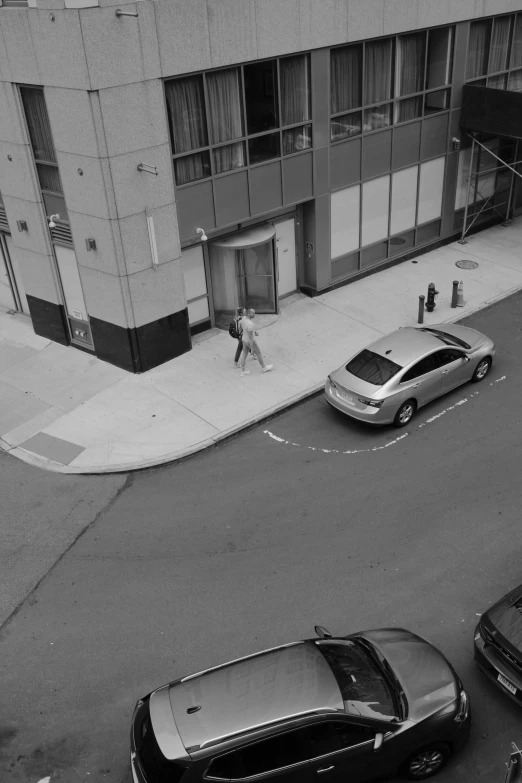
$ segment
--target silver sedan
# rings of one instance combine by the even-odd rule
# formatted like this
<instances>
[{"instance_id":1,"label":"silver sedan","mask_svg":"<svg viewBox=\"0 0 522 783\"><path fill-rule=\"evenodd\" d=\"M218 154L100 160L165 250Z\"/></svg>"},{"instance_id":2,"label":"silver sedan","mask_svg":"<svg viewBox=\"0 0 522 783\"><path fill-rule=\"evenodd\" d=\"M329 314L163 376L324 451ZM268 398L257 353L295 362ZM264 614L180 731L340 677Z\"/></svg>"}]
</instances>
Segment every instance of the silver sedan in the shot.
<instances>
[{"instance_id":1,"label":"silver sedan","mask_svg":"<svg viewBox=\"0 0 522 783\"><path fill-rule=\"evenodd\" d=\"M326 401L335 408L353 418L375 425L395 424L400 427L409 424L417 409L438 397L469 381L480 382L489 374L495 352L494 341L476 330L453 324L439 324L429 327L403 327L371 344L330 375L325 386Z\"/></svg>"}]
</instances>

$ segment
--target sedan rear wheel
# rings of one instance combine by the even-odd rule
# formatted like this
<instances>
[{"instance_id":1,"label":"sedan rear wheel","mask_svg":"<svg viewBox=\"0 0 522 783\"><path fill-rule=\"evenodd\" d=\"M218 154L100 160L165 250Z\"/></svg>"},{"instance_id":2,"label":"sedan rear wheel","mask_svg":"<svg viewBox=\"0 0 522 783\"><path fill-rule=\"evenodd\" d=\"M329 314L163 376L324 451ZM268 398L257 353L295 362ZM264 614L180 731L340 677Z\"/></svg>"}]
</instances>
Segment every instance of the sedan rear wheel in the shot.
<instances>
[{"instance_id":1,"label":"sedan rear wheel","mask_svg":"<svg viewBox=\"0 0 522 783\"><path fill-rule=\"evenodd\" d=\"M483 380L489 372L491 365L491 357L486 357L481 360L475 369L472 378L472 382L479 382Z\"/></svg>"},{"instance_id":2,"label":"sedan rear wheel","mask_svg":"<svg viewBox=\"0 0 522 783\"><path fill-rule=\"evenodd\" d=\"M415 413L416 409L416 404L414 400L408 400L402 404L397 413L394 420L394 424L399 427L403 427L407 425L411 420Z\"/></svg>"},{"instance_id":3,"label":"sedan rear wheel","mask_svg":"<svg viewBox=\"0 0 522 783\"><path fill-rule=\"evenodd\" d=\"M447 745L437 744L433 744L417 751L410 757L405 766L405 772L407 777L411 780L424 780L437 774L444 766L449 758L450 753Z\"/></svg>"}]
</instances>

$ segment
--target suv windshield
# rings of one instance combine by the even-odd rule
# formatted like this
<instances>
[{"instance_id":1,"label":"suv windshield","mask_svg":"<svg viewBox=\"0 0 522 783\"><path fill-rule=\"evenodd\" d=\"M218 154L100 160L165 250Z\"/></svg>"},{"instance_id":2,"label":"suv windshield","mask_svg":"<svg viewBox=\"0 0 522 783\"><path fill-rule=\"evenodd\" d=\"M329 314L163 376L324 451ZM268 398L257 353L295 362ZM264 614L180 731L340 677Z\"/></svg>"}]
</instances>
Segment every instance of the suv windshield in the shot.
<instances>
[{"instance_id":1,"label":"suv windshield","mask_svg":"<svg viewBox=\"0 0 522 783\"><path fill-rule=\"evenodd\" d=\"M452 345L457 345L465 349L470 349L471 347L469 344L459 338L449 334L440 330L435 329L426 327L419 330L421 331L430 333L438 337L442 341L447 344Z\"/></svg>"},{"instance_id":2,"label":"suv windshield","mask_svg":"<svg viewBox=\"0 0 522 783\"><path fill-rule=\"evenodd\" d=\"M350 361L345 367L348 372L364 381L377 386L382 386L403 368L388 359L370 351L365 349Z\"/></svg>"},{"instance_id":3,"label":"suv windshield","mask_svg":"<svg viewBox=\"0 0 522 783\"><path fill-rule=\"evenodd\" d=\"M321 643L317 645L333 672L342 694L345 710L354 715L361 715L365 717L390 720L397 718L400 712L391 685L376 661L363 646L351 641L330 643Z\"/></svg>"}]
</instances>

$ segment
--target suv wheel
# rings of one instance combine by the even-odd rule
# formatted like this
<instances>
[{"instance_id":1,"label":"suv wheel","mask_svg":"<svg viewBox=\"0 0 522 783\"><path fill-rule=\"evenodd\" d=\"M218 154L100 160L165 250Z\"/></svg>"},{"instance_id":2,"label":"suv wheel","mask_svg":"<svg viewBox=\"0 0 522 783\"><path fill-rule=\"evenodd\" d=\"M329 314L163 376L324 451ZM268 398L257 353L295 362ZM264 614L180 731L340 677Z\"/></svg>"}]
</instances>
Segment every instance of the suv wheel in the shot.
<instances>
[{"instance_id":1,"label":"suv wheel","mask_svg":"<svg viewBox=\"0 0 522 783\"><path fill-rule=\"evenodd\" d=\"M434 743L418 750L412 754L404 766L404 771L408 779L413 780L424 780L437 774L445 765L450 755L449 748L444 744Z\"/></svg>"}]
</instances>

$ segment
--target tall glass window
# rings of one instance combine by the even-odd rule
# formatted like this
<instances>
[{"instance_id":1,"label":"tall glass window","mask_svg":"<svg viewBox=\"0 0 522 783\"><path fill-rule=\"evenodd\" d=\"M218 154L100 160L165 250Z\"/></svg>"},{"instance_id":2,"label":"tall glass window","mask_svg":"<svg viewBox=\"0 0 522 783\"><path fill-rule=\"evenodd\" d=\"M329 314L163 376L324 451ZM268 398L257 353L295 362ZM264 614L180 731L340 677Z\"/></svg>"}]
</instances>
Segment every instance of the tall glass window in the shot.
<instances>
[{"instance_id":1,"label":"tall glass window","mask_svg":"<svg viewBox=\"0 0 522 783\"><path fill-rule=\"evenodd\" d=\"M491 38L490 53L488 72L496 72L506 69L508 65L509 46L512 17L508 16L499 18L494 20L493 29Z\"/></svg>"},{"instance_id":2,"label":"tall glass window","mask_svg":"<svg viewBox=\"0 0 522 783\"><path fill-rule=\"evenodd\" d=\"M522 14L517 14L516 21L514 27L513 40L511 56L511 67L515 67L522 66Z\"/></svg>"},{"instance_id":3,"label":"tall glass window","mask_svg":"<svg viewBox=\"0 0 522 783\"><path fill-rule=\"evenodd\" d=\"M189 151L208 146L208 138L202 76L198 75L166 82L166 97L169 113L172 147L174 154L184 153ZM208 150L180 158L174 161L176 181L181 184L206 177L210 175L210 156Z\"/></svg>"},{"instance_id":4,"label":"tall glass window","mask_svg":"<svg viewBox=\"0 0 522 783\"><path fill-rule=\"evenodd\" d=\"M422 32L401 36L399 37L397 46L396 69L396 96L403 96L422 91L424 86L424 76L426 33Z\"/></svg>"},{"instance_id":5,"label":"tall glass window","mask_svg":"<svg viewBox=\"0 0 522 783\"><path fill-rule=\"evenodd\" d=\"M280 75L281 107L281 121L283 126L295 126L282 132L283 156L312 147L312 130L311 125L299 125L299 123L309 122L311 118L310 79L310 65L308 56L299 56L284 58L279 61Z\"/></svg>"},{"instance_id":6,"label":"tall glass window","mask_svg":"<svg viewBox=\"0 0 522 783\"><path fill-rule=\"evenodd\" d=\"M67 223L68 219L63 194L63 189L60 177L45 100L43 88L37 88L21 86L20 91L40 186L47 215L59 214L62 222Z\"/></svg>"},{"instance_id":7,"label":"tall glass window","mask_svg":"<svg viewBox=\"0 0 522 783\"><path fill-rule=\"evenodd\" d=\"M247 129L249 134L254 134L273 129L278 127L277 65L275 60L250 64L244 67L245 91L247 122Z\"/></svg>"},{"instance_id":8,"label":"tall glass window","mask_svg":"<svg viewBox=\"0 0 522 783\"><path fill-rule=\"evenodd\" d=\"M371 42L365 45L365 67L364 90L364 100L366 104L370 104L388 100L392 97L393 73L393 39L390 38Z\"/></svg>"},{"instance_id":9,"label":"tall glass window","mask_svg":"<svg viewBox=\"0 0 522 783\"><path fill-rule=\"evenodd\" d=\"M382 177L363 183L362 212L362 246L367 245L388 237L389 216L390 175Z\"/></svg>"},{"instance_id":10,"label":"tall glass window","mask_svg":"<svg viewBox=\"0 0 522 783\"><path fill-rule=\"evenodd\" d=\"M470 33L468 49L467 69L466 78L469 79L485 75L487 73L491 30L491 20L483 20L470 23Z\"/></svg>"},{"instance_id":11,"label":"tall glass window","mask_svg":"<svg viewBox=\"0 0 522 783\"><path fill-rule=\"evenodd\" d=\"M331 194L331 257L335 258L348 253L359 248L360 206L360 184Z\"/></svg>"},{"instance_id":12,"label":"tall glass window","mask_svg":"<svg viewBox=\"0 0 522 783\"><path fill-rule=\"evenodd\" d=\"M451 80L453 47L453 28L439 28L428 31L428 48L426 82L426 89L431 89L444 86L450 84Z\"/></svg>"},{"instance_id":13,"label":"tall glass window","mask_svg":"<svg viewBox=\"0 0 522 783\"><path fill-rule=\"evenodd\" d=\"M241 94L241 75L239 67L222 71L213 72L207 75L207 94L209 110L209 120L211 140L215 144L241 138L244 134ZM213 151L215 172L219 173L244 166L246 162L246 154L244 142L240 141L235 143L217 147Z\"/></svg>"},{"instance_id":14,"label":"tall glass window","mask_svg":"<svg viewBox=\"0 0 522 783\"><path fill-rule=\"evenodd\" d=\"M336 114L357 108L362 105L362 45L355 45L332 50L330 63L331 73L331 113Z\"/></svg>"}]
</instances>

